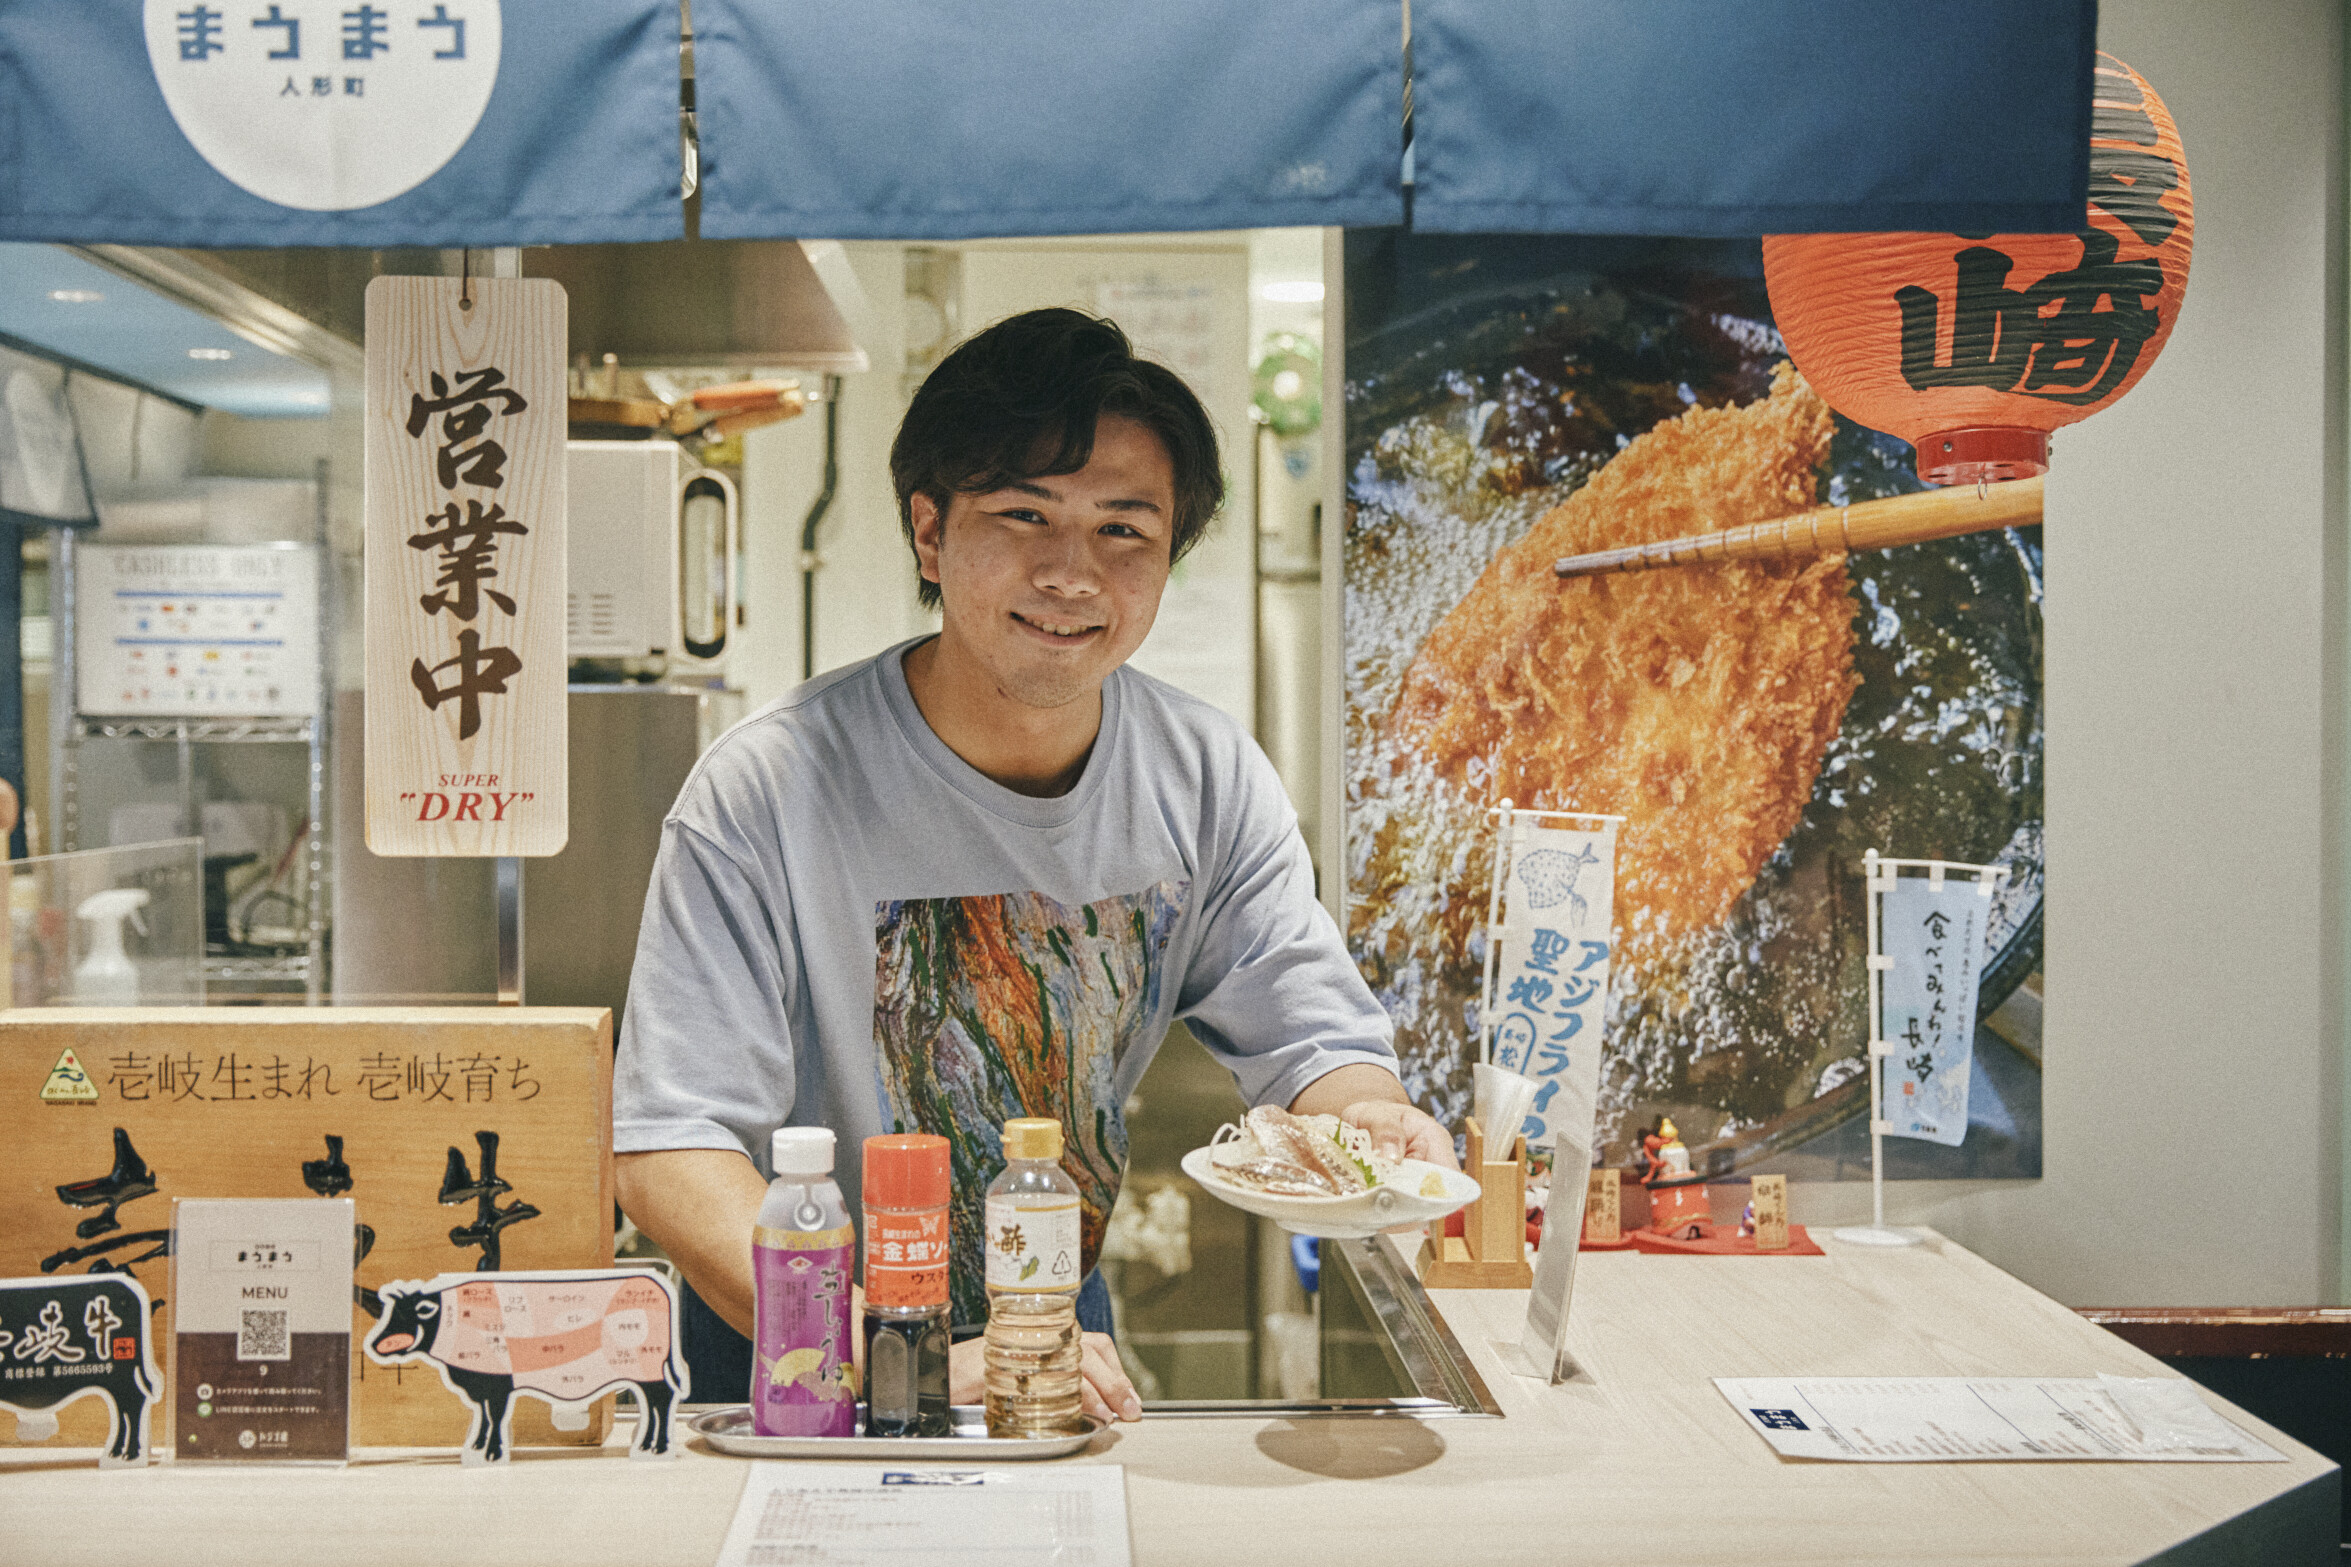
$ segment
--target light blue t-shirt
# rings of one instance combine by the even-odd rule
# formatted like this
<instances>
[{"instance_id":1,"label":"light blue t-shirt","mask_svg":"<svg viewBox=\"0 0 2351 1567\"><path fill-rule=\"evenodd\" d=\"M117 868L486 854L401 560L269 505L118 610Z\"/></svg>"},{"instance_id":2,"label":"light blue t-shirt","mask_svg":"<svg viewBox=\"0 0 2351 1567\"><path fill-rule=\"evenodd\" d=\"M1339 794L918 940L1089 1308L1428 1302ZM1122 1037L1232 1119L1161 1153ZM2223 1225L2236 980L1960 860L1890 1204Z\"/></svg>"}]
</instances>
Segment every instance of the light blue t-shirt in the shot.
<instances>
[{"instance_id":1,"label":"light blue t-shirt","mask_svg":"<svg viewBox=\"0 0 2351 1567\"><path fill-rule=\"evenodd\" d=\"M735 727L698 763L667 820L641 926L615 1073L615 1150L742 1149L765 1171L768 1135L781 1124L830 1126L839 1140L838 1177L854 1205L864 1138L890 1130L940 1133L954 1147L953 1288L958 1324L982 1322L981 1194L1002 1166L999 1126L1010 1116L1051 1116L1066 1128L1065 1166L1083 1194L1085 1266L1092 1267L1127 1161L1123 1105L1177 1018L1228 1066L1249 1103L1286 1104L1315 1079L1352 1062L1395 1068L1390 1026L1315 896L1310 861L1279 779L1253 740L1218 709L1126 667L1104 683L1101 730L1078 783L1058 798L1025 797L990 780L952 753L922 718L902 673L907 644L804 685Z\"/></svg>"}]
</instances>

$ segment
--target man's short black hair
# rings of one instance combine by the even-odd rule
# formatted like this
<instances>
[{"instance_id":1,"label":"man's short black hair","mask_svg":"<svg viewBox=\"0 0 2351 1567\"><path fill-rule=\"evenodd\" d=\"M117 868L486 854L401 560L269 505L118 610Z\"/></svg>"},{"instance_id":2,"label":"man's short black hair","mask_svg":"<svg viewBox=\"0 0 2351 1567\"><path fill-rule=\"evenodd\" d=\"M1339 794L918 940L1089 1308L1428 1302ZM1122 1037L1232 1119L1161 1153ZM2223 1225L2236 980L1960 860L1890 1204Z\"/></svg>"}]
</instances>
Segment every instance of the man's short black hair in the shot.
<instances>
[{"instance_id":1,"label":"man's short black hair","mask_svg":"<svg viewBox=\"0 0 2351 1567\"><path fill-rule=\"evenodd\" d=\"M913 544L912 497L927 495L944 515L954 494L979 494L1016 482L1078 472L1091 458L1098 419L1106 413L1133 419L1158 435L1172 467L1171 561L1181 559L1203 534L1225 497L1215 430L1199 399L1173 370L1137 356L1116 323L1063 307L1018 314L987 328L955 349L929 374L913 398L892 447L891 468L904 531ZM941 603L940 585L920 578L917 593L929 608Z\"/></svg>"}]
</instances>

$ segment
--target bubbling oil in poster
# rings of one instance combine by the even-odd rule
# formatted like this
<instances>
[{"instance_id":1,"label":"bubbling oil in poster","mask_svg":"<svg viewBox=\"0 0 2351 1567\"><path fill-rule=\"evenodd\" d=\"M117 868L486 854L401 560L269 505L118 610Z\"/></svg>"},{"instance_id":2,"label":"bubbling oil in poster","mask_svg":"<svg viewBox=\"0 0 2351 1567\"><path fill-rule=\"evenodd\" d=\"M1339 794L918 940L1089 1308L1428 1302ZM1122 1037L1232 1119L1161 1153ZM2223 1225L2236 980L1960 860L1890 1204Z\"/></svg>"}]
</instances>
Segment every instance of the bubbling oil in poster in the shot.
<instances>
[{"instance_id":1,"label":"bubbling oil in poster","mask_svg":"<svg viewBox=\"0 0 2351 1567\"><path fill-rule=\"evenodd\" d=\"M1349 944L1395 1021L1409 1087L1453 1116L1467 1108L1493 802L1629 812L1599 1128L1602 1155L1621 1162L1649 1118L1670 1111L1697 1142L1735 1142L1741 1158L1791 1145L1847 1113L1863 1039L1859 889L1839 868L1869 845L1925 836L2015 864L2020 886L1995 917L1995 949L2039 903L2038 538L1980 536L1800 569L1701 568L1627 598L1630 577L1582 585L1617 599L1615 615L1577 614L1545 576L1550 555L1696 531L1917 487L1892 445L1829 416L1786 374L1769 324L1682 298L1612 289L1604 283L1510 302L1439 350L1476 369L1365 374L1349 391L1355 419L1346 556Z\"/></svg>"}]
</instances>

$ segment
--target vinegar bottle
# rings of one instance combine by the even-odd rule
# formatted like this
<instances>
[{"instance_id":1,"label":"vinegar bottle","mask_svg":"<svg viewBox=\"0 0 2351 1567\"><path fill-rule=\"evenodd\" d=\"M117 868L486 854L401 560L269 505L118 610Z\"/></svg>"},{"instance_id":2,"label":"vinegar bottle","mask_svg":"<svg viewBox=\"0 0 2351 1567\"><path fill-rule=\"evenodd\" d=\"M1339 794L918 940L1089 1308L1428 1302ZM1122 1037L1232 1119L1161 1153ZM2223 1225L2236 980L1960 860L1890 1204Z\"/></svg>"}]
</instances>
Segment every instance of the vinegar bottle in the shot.
<instances>
[{"instance_id":1,"label":"vinegar bottle","mask_svg":"<svg viewBox=\"0 0 2351 1567\"><path fill-rule=\"evenodd\" d=\"M1060 1167L1062 1125L1051 1119L1017 1118L1003 1124L1003 1146L1008 1166L987 1191L985 1202L985 1281L991 1304L984 1351L987 1423L991 1437L1026 1437L1075 1431L1082 1425L1081 1342L1074 1305L1083 1274L1079 1190Z\"/></svg>"},{"instance_id":2,"label":"vinegar bottle","mask_svg":"<svg viewBox=\"0 0 2351 1567\"><path fill-rule=\"evenodd\" d=\"M754 1368L750 1399L758 1435L854 1436L856 1417L850 1310L856 1240L843 1195L832 1177L835 1138L828 1128L784 1128L772 1133L770 1162L775 1175L758 1216L752 1251L755 1301Z\"/></svg>"}]
</instances>

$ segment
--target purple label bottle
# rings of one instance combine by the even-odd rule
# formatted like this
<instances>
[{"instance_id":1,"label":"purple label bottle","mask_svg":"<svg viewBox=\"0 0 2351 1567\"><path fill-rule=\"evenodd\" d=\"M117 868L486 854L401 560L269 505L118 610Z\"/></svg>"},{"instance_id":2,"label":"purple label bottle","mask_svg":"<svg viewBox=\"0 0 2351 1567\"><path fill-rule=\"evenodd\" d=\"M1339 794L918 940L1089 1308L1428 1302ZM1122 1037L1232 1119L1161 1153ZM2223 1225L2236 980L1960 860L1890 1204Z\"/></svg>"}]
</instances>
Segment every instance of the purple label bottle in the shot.
<instances>
[{"instance_id":1,"label":"purple label bottle","mask_svg":"<svg viewBox=\"0 0 2351 1567\"><path fill-rule=\"evenodd\" d=\"M851 1291L855 1262L855 1236L839 1186L830 1178L834 1136L823 1128L783 1128L774 1133L772 1148L776 1176L762 1205L751 1248L755 1301L754 1364L750 1398L755 1431L762 1436L855 1436L857 1389L851 1334Z\"/></svg>"}]
</instances>

